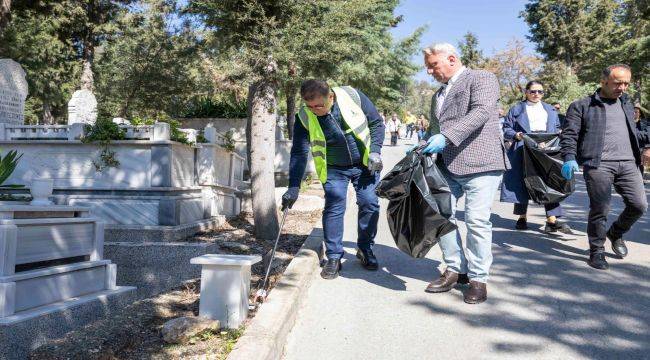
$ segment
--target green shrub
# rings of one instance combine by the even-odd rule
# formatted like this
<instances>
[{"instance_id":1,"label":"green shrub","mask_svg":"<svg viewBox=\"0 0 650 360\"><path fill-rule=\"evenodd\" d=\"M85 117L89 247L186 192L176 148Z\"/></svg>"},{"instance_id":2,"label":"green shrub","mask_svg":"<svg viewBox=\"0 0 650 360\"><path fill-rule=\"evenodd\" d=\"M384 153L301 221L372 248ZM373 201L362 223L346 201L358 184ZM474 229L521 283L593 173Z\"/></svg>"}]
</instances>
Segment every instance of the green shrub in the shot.
<instances>
[{"instance_id":1,"label":"green shrub","mask_svg":"<svg viewBox=\"0 0 650 360\"><path fill-rule=\"evenodd\" d=\"M81 140L85 143L90 143L97 142L102 145L102 151L98 159L92 161L96 171L100 172L107 168L112 167L118 168L120 164L115 152L109 149L110 141L119 140L124 140L126 137L126 131L120 127L110 119L106 118L98 118L94 125L86 125L85 130L85 134Z\"/></svg>"},{"instance_id":2,"label":"green shrub","mask_svg":"<svg viewBox=\"0 0 650 360\"><path fill-rule=\"evenodd\" d=\"M181 114L182 117L189 118L243 118L247 117L247 106L246 101L238 101L233 94L228 96L214 97L205 96L194 98L187 103L184 110Z\"/></svg>"}]
</instances>

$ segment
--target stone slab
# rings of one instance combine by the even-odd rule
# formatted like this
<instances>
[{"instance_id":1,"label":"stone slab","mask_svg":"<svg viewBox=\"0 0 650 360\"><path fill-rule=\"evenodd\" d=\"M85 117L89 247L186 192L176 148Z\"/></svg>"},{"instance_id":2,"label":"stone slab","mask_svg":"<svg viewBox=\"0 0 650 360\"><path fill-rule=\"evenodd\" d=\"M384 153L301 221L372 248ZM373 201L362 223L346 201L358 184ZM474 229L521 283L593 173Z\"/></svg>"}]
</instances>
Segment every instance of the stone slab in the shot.
<instances>
[{"instance_id":1,"label":"stone slab","mask_svg":"<svg viewBox=\"0 0 650 360\"><path fill-rule=\"evenodd\" d=\"M0 59L0 123L15 124L22 125L24 122L24 107L26 98L28 94L28 84L26 80L26 73L18 63L10 59Z\"/></svg>"},{"instance_id":2,"label":"stone slab","mask_svg":"<svg viewBox=\"0 0 650 360\"><path fill-rule=\"evenodd\" d=\"M127 286L88 295L37 308L0 320L0 359L7 360L23 360L27 358L30 351L47 342L62 337L67 333L106 316L131 304L135 299L135 288Z\"/></svg>"},{"instance_id":3,"label":"stone slab","mask_svg":"<svg viewBox=\"0 0 650 360\"><path fill-rule=\"evenodd\" d=\"M68 123L69 125L77 123L88 124L93 125L97 119L97 101L95 96L90 90L82 89L74 92L71 99L68 103Z\"/></svg>"},{"instance_id":4,"label":"stone slab","mask_svg":"<svg viewBox=\"0 0 650 360\"><path fill-rule=\"evenodd\" d=\"M190 265L190 259L206 254L218 252L218 245L211 243L185 243L181 242L165 243L139 243L117 242L105 242L104 256L118 266L117 279L117 285L130 285L138 287L137 294L139 298L146 298L170 289L187 280L199 278L201 273L200 266Z\"/></svg>"},{"instance_id":5,"label":"stone slab","mask_svg":"<svg viewBox=\"0 0 650 360\"><path fill-rule=\"evenodd\" d=\"M188 224L173 226L146 226L124 225L107 225L105 229L105 241L114 242L132 242L136 243L155 242L165 243L168 242L174 242L191 236L201 231L207 231L216 229L223 225L226 220L225 216L220 215L211 218L193 222Z\"/></svg>"}]
</instances>

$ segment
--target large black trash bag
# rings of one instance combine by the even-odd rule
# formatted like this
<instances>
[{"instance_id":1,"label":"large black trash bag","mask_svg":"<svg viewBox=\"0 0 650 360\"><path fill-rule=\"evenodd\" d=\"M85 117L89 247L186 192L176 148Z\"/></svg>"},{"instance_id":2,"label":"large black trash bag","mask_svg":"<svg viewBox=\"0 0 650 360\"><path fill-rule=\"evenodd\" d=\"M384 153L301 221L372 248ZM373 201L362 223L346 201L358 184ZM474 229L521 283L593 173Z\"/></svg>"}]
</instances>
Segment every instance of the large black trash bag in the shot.
<instances>
[{"instance_id":1,"label":"large black trash bag","mask_svg":"<svg viewBox=\"0 0 650 360\"><path fill-rule=\"evenodd\" d=\"M559 135L551 133L531 133L524 135L523 158L523 165L524 183L530 198L538 204L558 203L573 193L575 189L575 177L568 181L562 176L561 171L563 163L560 152Z\"/></svg>"},{"instance_id":2,"label":"large black trash bag","mask_svg":"<svg viewBox=\"0 0 650 360\"><path fill-rule=\"evenodd\" d=\"M456 229L455 224L448 220L452 213L451 193L447 183L437 166L434 158L421 154L421 148L408 154L380 181L376 191L379 196L389 200L387 215L390 230L396 244L399 249L415 258L423 258L438 241L440 237Z\"/></svg>"}]
</instances>

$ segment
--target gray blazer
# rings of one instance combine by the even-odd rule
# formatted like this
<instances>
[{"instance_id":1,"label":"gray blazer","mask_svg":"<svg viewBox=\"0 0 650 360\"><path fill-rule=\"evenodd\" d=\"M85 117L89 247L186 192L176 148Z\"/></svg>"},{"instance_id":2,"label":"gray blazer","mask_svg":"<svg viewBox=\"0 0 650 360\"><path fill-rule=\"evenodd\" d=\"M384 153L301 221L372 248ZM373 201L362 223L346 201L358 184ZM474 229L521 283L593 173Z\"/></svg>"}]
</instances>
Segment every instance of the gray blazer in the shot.
<instances>
[{"instance_id":1,"label":"gray blazer","mask_svg":"<svg viewBox=\"0 0 650 360\"><path fill-rule=\"evenodd\" d=\"M442 158L448 170L455 175L467 175L490 171L510 169L510 165L506 153L500 127L497 103L499 99L499 84L495 75L487 71L481 70L474 70L467 68L452 86L444 101L440 114L440 119L436 118L436 100L438 93L434 94L431 107L430 122L428 137L440 131L447 139L447 145L442 152Z\"/></svg>"}]
</instances>

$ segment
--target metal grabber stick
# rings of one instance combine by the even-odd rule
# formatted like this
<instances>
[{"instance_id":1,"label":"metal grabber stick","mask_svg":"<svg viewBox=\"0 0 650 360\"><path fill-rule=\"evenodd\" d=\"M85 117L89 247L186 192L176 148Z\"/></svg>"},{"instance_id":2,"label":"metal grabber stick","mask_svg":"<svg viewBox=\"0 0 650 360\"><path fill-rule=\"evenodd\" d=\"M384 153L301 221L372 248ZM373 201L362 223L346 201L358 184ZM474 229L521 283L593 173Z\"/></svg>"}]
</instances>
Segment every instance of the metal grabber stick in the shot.
<instances>
[{"instance_id":1,"label":"metal grabber stick","mask_svg":"<svg viewBox=\"0 0 650 360\"><path fill-rule=\"evenodd\" d=\"M257 291L253 300L253 304L257 307L258 304L264 302L268 294L267 290L268 282L269 277L271 268L274 260L277 247L279 241L289 208L285 207L283 211L282 219L278 233L276 237L270 260L266 270L265 276L262 285Z\"/></svg>"}]
</instances>

